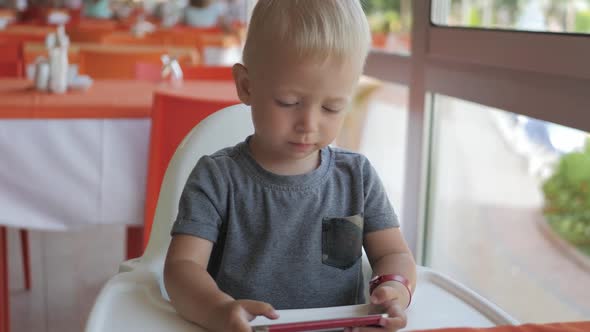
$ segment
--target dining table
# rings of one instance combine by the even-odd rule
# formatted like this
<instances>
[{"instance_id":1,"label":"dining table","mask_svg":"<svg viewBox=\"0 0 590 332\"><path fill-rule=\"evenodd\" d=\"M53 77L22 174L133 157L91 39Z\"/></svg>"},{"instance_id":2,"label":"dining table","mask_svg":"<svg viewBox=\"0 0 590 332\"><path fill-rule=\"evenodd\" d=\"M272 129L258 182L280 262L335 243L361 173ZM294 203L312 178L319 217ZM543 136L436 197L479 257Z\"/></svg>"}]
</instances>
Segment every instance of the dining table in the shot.
<instances>
[{"instance_id":1,"label":"dining table","mask_svg":"<svg viewBox=\"0 0 590 332\"><path fill-rule=\"evenodd\" d=\"M151 121L150 117L154 92L180 96L197 100L225 100L238 102L234 84L228 81L184 81L181 85L130 80L96 80L88 90L73 90L61 95L35 91L31 81L23 79L1 79L0 84L0 209L0 224L12 227L63 230L87 224L121 223L126 224L141 224L143 220L143 202L145 198L145 182Z\"/></svg>"},{"instance_id":2,"label":"dining table","mask_svg":"<svg viewBox=\"0 0 590 332\"><path fill-rule=\"evenodd\" d=\"M191 65L195 65L201 63L199 51L196 47L181 46L131 45L120 45L96 43L71 43L68 48L68 58L71 63L78 63L78 56L81 51L101 52L107 54L137 54L158 52L165 53L173 57L177 58L180 62ZM32 64L40 56L47 57L47 49L44 43L38 42L26 42L23 48L24 64Z\"/></svg>"},{"instance_id":3,"label":"dining table","mask_svg":"<svg viewBox=\"0 0 590 332\"><path fill-rule=\"evenodd\" d=\"M25 79L0 79L0 308L0 321L7 324L9 316L8 304L7 227L53 231L66 231L90 225L106 224L143 225L152 105L154 93L170 95L189 100L196 106L201 101L219 101L239 103L233 82L200 80L171 83L156 83L132 80L96 80L86 90L70 90L63 94L55 94L35 90L32 82Z\"/></svg>"}]
</instances>

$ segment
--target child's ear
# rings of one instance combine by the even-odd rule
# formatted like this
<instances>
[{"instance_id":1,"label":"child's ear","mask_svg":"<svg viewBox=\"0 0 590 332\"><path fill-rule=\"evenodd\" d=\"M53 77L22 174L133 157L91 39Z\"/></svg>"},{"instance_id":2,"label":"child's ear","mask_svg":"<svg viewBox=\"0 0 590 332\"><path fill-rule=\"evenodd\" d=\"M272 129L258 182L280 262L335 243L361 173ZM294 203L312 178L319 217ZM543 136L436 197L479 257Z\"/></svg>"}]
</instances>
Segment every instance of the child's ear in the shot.
<instances>
[{"instance_id":1,"label":"child's ear","mask_svg":"<svg viewBox=\"0 0 590 332\"><path fill-rule=\"evenodd\" d=\"M232 70L233 77L235 82L238 96L241 102L247 105L250 105L250 80L248 74L247 68L241 64L237 63L233 65Z\"/></svg>"}]
</instances>

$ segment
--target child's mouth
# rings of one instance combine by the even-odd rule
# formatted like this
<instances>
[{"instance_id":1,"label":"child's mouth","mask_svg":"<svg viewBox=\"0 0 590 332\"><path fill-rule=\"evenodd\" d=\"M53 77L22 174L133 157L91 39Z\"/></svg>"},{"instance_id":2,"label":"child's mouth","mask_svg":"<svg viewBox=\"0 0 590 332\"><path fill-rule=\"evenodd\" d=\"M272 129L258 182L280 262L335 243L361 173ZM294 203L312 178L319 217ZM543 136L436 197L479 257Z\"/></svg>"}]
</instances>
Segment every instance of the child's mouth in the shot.
<instances>
[{"instance_id":1,"label":"child's mouth","mask_svg":"<svg viewBox=\"0 0 590 332\"><path fill-rule=\"evenodd\" d=\"M290 142L291 145L298 151L304 151L308 150L313 147L313 144L298 143L294 142Z\"/></svg>"}]
</instances>

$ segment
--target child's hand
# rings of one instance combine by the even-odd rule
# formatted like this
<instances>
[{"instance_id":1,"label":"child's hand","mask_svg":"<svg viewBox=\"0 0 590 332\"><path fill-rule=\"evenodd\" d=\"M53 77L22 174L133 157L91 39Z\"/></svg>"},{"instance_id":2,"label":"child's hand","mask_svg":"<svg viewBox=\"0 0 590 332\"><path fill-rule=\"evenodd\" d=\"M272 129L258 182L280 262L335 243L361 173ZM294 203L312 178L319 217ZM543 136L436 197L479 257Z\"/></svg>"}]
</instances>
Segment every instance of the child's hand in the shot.
<instances>
[{"instance_id":1,"label":"child's hand","mask_svg":"<svg viewBox=\"0 0 590 332\"><path fill-rule=\"evenodd\" d=\"M371 303L370 313L385 313L390 316L387 318L381 318L380 323L381 327L348 328L344 331L351 332L383 332L387 331L394 332L406 326L407 322L407 317L404 309L407 305L406 294L402 294L402 292L408 292L404 289L398 289L393 285L385 283L375 289L372 294L370 299Z\"/></svg>"},{"instance_id":2,"label":"child's hand","mask_svg":"<svg viewBox=\"0 0 590 332\"><path fill-rule=\"evenodd\" d=\"M235 300L221 306L217 315L218 322L222 322L219 331L251 332L251 328L249 322L257 316L262 315L270 319L277 319L279 316L270 304L263 302L248 300ZM218 326L220 324L212 324Z\"/></svg>"}]
</instances>

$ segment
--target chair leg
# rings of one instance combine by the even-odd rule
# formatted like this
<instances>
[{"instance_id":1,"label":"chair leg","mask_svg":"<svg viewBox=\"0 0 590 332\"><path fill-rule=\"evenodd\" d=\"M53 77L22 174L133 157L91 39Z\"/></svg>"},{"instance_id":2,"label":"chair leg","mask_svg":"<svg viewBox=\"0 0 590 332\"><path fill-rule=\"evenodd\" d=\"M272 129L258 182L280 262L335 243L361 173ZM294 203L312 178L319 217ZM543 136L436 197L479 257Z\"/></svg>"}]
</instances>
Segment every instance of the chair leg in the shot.
<instances>
[{"instance_id":1,"label":"chair leg","mask_svg":"<svg viewBox=\"0 0 590 332\"><path fill-rule=\"evenodd\" d=\"M30 291L31 287L31 268L30 264L29 245L29 239L27 230L20 230L20 234L22 254L22 259L23 267L25 282L25 289Z\"/></svg>"},{"instance_id":2,"label":"chair leg","mask_svg":"<svg viewBox=\"0 0 590 332\"><path fill-rule=\"evenodd\" d=\"M143 252L143 230L144 230L143 226L127 226L126 237L126 258L129 259L136 258L141 256Z\"/></svg>"},{"instance_id":3,"label":"chair leg","mask_svg":"<svg viewBox=\"0 0 590 332\"><path fill-rule=\"evenodd\" d=\"M9 325L10 313L9 305L8 270L8 264L7 241L6 227L0 226L0 332L9 332L10 324Z\"/></svg>"}]
</instances>

